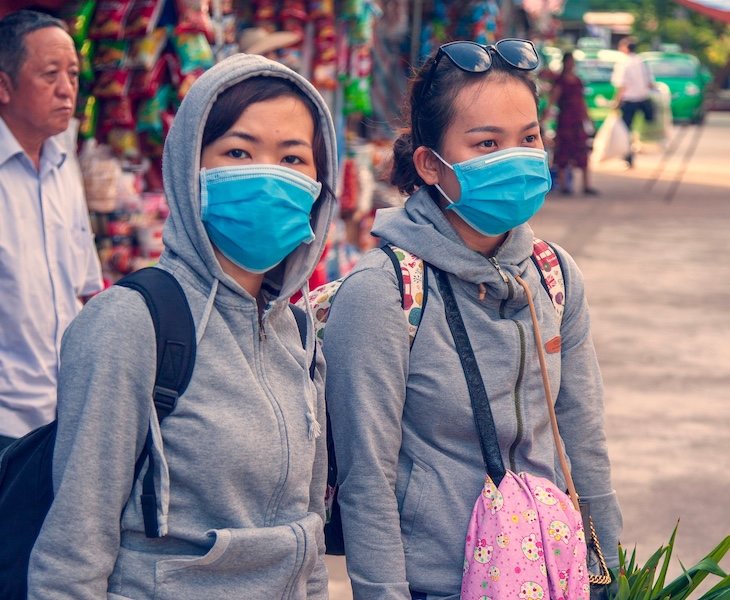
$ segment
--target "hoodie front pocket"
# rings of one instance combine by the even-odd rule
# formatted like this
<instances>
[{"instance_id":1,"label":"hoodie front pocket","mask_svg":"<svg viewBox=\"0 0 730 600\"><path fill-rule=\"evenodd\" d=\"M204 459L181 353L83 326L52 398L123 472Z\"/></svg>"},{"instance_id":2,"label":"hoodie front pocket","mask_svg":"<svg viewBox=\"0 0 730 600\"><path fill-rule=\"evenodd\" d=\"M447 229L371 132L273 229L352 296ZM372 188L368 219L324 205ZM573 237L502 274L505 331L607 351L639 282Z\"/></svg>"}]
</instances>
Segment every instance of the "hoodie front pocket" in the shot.
<instances>
[{"instance_id":1,"label":"hoodie front pocket","mask_svg":"<svg viewBox=\"0 0 730 600\"><path fill-rule=\"evenodd\" d=\"M407 487L403 499L400 516L401 522L401 531L405 547L407 548L411 537L417 535L417 527L421 504L422 499L430 470L414 462L412 466Z\"/></svg>"},{"instance_id":2,"label":"hoodie front pocket","mask_svg":"<svg viewBox=\"0 0 730 600\"><path fill-rule=\"evenodd\" d=\"M231 599L246 598L281 598L306 599L306 584L315 566L318 556L316 540L318 528L322 528L322 520L316 515L310 514L301 519L283 526L239 529L214 529L206 533L216 540L206 555L195 557L178 557L157 561L155 571L155 600L179 600L199 598Z\"/></svg>"}]
</instances>

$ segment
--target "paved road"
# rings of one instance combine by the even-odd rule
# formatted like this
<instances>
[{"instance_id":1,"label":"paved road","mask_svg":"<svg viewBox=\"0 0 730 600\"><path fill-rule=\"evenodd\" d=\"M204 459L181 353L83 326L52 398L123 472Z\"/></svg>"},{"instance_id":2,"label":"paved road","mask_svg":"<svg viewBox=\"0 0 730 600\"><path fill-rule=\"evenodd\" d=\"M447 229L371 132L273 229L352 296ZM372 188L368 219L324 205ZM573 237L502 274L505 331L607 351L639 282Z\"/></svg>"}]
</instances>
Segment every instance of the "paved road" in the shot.
<instances>
[{"instance_id":1,"label":"paved road","mask_svg":"<svg viewBox=\"0 0 730 600\"><path fill-rule=\"evenodd\" d=\"M638 557L644 560L667 540L677 520L681 519L670 576L682 573L677 558L687 567L694 564L730 532L730 143L730 113L711 113L705 126L677 128L667 150L647 147L637 156L637 167L628 171L617 161L597 165L594 180L602 195L597 197L551 195L532 225L539 236L557 242L573 254L584 273L592 317L594 338L605 382L606 424L615 482L624 513L623 544L630 549L636 544ZM341 559L331 559L331 600L349 600L351 595ZM722 565L730 570L730 557Z\"/></svg>"}]
</instances>

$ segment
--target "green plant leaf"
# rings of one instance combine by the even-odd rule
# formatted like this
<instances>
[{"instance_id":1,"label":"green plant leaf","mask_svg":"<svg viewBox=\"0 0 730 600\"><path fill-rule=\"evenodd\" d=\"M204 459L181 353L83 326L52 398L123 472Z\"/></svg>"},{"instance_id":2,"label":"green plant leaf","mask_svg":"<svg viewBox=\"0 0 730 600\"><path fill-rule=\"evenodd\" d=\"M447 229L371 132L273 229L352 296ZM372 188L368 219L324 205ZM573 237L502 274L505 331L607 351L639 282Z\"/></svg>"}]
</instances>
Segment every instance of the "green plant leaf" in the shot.
<instances>
[{"instance_id":1,"label":"green plant leaf","mask_svg":"<svg viewBox=\"0 0 730 600\"><path fill-rule=\"evenodd\" d=\"M712 588L702 596L699 600L730 600L730 575L725 577Z\"/></svg>"},{"instance_id":2,"label":"green plant leaf","mask_svg":"<svg viewBox=\"0 0 730 600\"><path fill-rule=\"evenodd\" d=\"M730 549L730 536L728 536L698 563L689 569L685 569L680 561L684 573L678 577L662 590L662 593L667 593L673 599L682 600L692 591L711 573L724 578L727 574L719 567L718 563Z\"/></svg>"},{"instance_id":3,"label":"green plant leaf","mask_svg":"<svg viewBox=\"0 0 730 600\"><path fill-rule=\"evenodd\" d=\"M664 587L665 581L676 536L679 525L679 519L672 533L667 547L669 550L666 556L658 577L652 591L655 596Z\"/></svg>"},{"instance_id":4,"label":"green plant leaf","mask_svg":"<svg viewBox=\"0 0 730 600\"><path fill-rule=\"evenodd\" d=\"M630 593L630 588L629 583L627 578L624 574L620 574L618 580L618 589L617 600L631 600Z\"/></svg>"}]
</instances>

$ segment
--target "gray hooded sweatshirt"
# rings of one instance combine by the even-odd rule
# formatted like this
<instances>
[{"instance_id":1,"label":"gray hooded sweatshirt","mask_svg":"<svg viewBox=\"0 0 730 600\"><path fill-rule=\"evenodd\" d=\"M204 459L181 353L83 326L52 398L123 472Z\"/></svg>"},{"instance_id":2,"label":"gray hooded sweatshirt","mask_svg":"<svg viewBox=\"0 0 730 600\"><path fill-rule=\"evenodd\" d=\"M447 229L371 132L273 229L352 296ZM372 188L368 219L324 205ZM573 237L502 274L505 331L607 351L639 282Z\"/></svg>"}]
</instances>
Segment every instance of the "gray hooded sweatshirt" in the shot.
<instances>
[{"instance_id":1,"label":"gray hooded sweatshirt","mask_svg":"<svg viewBox=\"0 0 730 600\"><path fill-rule=\"evenodd\" d=\"M173 412L158 427L151 398L155 371L155 335L152 321L141 295L127 288L113 287L91 300L66 332L62 348L58 408L58 431L53 468L55 499L30 558L29 599L137 599L176 600L208 598L280 599L327 598L323 533L326 450L325 435L313 435L319 424L324 432L323 361L319 359L314 383L307 372L314 355L314 336L309 325L307 349L303 348L294 316L287 306L290 296L305 286L323 250L326 232L334 209L334 199L323 193L311 216L316 240L297 248L264 284L270 298L260 320L256 300L222 271L201 221L199 174L202 132L211 106L222 91L247 78L261 74L293 81L316 105L327 146L330 188L334 188L336 173L335 132L326 106L311 84L282 65L257 56L236 55L208 70L186 95L166 141L163 162L165 189L171 212L164 231L165 250L158 266L172 273L184 289L196 325L197 353L192 379ZM141 452L150 425L159 466L155 474L161 538L145 538L140 502L141 478L133 482L134 461Z\"/></svg>"},{"instance_id":2,"label":"gray hooded sweatshirt","mask_svg":"<svg viewBox=\"0 0 730 600\"><path fill-rule=\"evenodd\" d=\"M379 248L366 255L340 288L330 311L324 338L324 350L328 365L327 400L334 437L340 487L339 498L346 544L347 564L356 600L410 599L409 589L427 593L429 599L459 598L464 558L465 535L473 506L483 486L485 471L465 377L445 317L443 301L432 273L429 278L428 298L412 349L393 265ZM529 284L545 342L560 334L562 350L546 355L557 415L578 493L590 506L609 564L617 565L617 542L622 519L611 483L603 421L602 383L592 342L582 277L572 258L558 247L566 285L566 309L561 323L531 259L534 233L527 224L512 229L492 261L466 247L427 192L421 189L408 200L404 208L380 210L376 217L373 234L413 253L448 274L487 391L505 467L548 478L565 488L552 436L527 300L514 276L519 275Z\"/></svg>"}]
</instances>

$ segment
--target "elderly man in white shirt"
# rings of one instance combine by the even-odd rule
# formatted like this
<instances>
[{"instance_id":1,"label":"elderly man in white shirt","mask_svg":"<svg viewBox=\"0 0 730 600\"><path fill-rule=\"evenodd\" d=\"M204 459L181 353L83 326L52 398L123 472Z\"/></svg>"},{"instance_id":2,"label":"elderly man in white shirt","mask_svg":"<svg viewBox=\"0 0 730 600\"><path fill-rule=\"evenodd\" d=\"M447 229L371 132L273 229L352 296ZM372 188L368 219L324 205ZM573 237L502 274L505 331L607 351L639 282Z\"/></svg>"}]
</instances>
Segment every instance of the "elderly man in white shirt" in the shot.
<instances>
[{"instance_id":1,"label":"elderly man in white shirt","mask_svg":"<svg viewBox=\"0 0 730 600\"><path fill-rule=\"evenodd\" d=\"M652 75L647 66L636 53L636 42L634 38L629 37L621 39L618 48L627 55L626 61L617 62L612 75L612 83L616 89L616 104L621 107L622 119L630 132L635 114L640 110L643 114L647 122L653 121L654 115L653 106L650 96L651 91L655 85ZM625 158L629 167L633 167L633 154L631 150Z\"/></svg>"},{"instance_id":2,"label":"elderly man in white shirt","mask_svg":"<svg viewBox=\"0 0 730 600\"><path fill-rule=\"evenodd\" d=\"M102 289L101 273L79 174L63 146L54 137L66 130L73 115L78 87L78 60L74 46L63 22L44 14L31 11L18 11L0 19L0 447L55 418L57 373L61 338L67 326L81 309L81 299Z\"/></svg>"}]
</instances>

